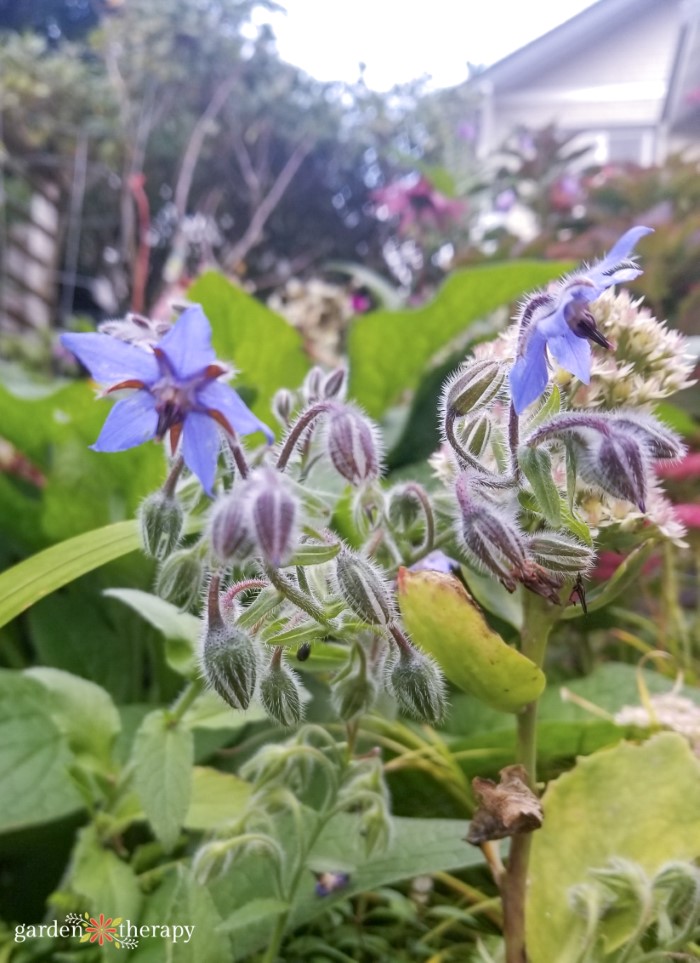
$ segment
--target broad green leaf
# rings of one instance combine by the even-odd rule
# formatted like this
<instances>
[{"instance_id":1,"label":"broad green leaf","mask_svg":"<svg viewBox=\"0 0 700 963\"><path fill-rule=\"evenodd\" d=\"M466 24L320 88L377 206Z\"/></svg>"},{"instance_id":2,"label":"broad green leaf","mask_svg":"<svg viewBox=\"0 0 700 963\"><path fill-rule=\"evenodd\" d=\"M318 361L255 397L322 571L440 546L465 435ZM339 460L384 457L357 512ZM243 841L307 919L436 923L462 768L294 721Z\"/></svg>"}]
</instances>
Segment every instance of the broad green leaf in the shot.
<instances>
[{"instance_id":1,"label":"broad green leaf","mask_svg":"<svg viewBox=\"0 0 700 963\"><path fill-rule=\"evenodd\" d=\"M28 623L39 662L91 680L108 691L117 704L133 699L144 670L145 654L142 635L152 635L152 629L142 625L132 612L120 609L116 602L106 601L90 589L90 581L82 580L71 584L37 603L28 614ZM115 610L123 619L114 621Z\"/></svg>"},{"instance_id":2,"label":"broad green leaf","mask_svg":"<svg viewBox=\"0 0 700 963\"><path fill-rule=\"evenodd\" d=\"M0 405L3 437L15 445L44 476L45 482L40 488L29 483L19 484L7 474L0 475L0 514L3 518L3 534L23 553L36 550L44 546L134 515L140 501L147 492L157 487L164 477L164 462L161 446L151 442L117 454L98 453L90 450L114 402L96 398L94 386L86 380L59 384L58 388L40 398L18 397L0 386Z\"/></svg>"},{"instance_id":3,"label":"broad green leaf","mask_svg":"<svg viewBox=\"0 0 700 963\"><path fill-rule=\"evenodd\" d=\"M509 712L516 712L540 695L545 685L545 676L533 662L505 643L501 637L488 626L483 616L458 580L438 572L414 572L401 568L398 577L398 599L403 619L410 636L417 645L434 657L447 678L464 691L473 695L494 708Z\"/></svg>"},{"instance_id":4,"label":"broad green leaf","mask_svg":"<svg viewBox=\"0 0 700 963\"><path fill-rule=\"evenodd\" d=\"M244 929L265 920L272 924L280 914L289 910L290 904L279 899L269 898L254 899L247 903L239 910L231 914L220 928L223 931L228 933Z\"/></svg>"},{"instance_id":5,"label":"broad green leaf","mask_svg":"<svg viewBox=\"0 0 700 963\"><path fill-rule=\"evenodd\" d=\"M350 392L366 409L372 417L377 417L398 399L403 391L416 388L426 364L436 353L475 322L564 272L569 265L558 262L536 262L522 261L476 267L456 272L447 278L434 300L421 308L396 311L376 311L355 319L349 333L348 348L351 375Z\"/></svg>"},{"instance_id":6,"label":"broad green leaf","mask_svg":"<svg viewBox=\"0 0 700 963\"><path fill-rule=\"evenodd\" d=\"M240 815L251 794L252 786L233 774L226 773L207 767L197 767L193 769L192 792L189 807L184 823L185 828L196 830L211 830L236 820Z\"/></svg>"},{"instance_id":7,"label":"broad green leaf","mask_svg":"<svg viewBox=\"0 0 700 963\"><path fill-rule=\"evenodd\" d=\"M137 523L133 520L120 522L76 536L40 552L16 565L0 575L0 626L5 624L42 598L96 568L139 548L140 544Z\"/></svg>"},{"instance_id":8,"label":"broad green leaf","mask_svg":"<svg viewBox=\"0 0 700 963\"><path fill-rule=\"evenodd\" d=\"M309 359L304 355L302 337L289 323L216 272L206 272L188 289L188 299L201 305L212 326L214 347L221 360L233 362L238 373L233 386L240 390L247 389L255 396L250 406L263 421L270 423L270 403L275 392L282 387L295 388L301 384L309 367Z\"/></svg>"},{"instance_id":9,"label":"broad green leaf","mask_svg":"<svg viewBox=\"0 0 700 963\"><path fill-rule=\"evenodd\" d=\"M533 963L572 963L577 960L583 937L583 922L572 910L570 898L572 887L590 881L589 870L602 868L615 856L638 864L649 874L671 860L694 860L700 856L700 764L685 739L674 733L660 733L641 745L624 743L579 761L575 768L550 784L543 799L545 819L542 829L533 834L527 909L528 954Z\"/></svg>"},{"instance_id":10,"label":"broad green leaf","mask_svg":"<svg viewBox=\"0 0 700 963\"><path fill-rule=\"evenodd\" d=\"M176 843L190 804L194 753L193 733L182 723L172 725L167 712L159 710L149 714L144 720L135 737L131 760L134 767L134 785L153 831L166 849L171 850Z\"/></svg>"},{"instance_id":11,"label":"broad green leaf","mask_svg":"<svg viewBox=\"0 0 700 963\"><path fill-rule=\"evenodd\" d=\"M552 468L550 455L543 449L535 449L522 445L518 452L518 461L523 472L531 486L536 500L538 510L552 528L559 528L561 523L560 494L552 478Z\"/></svg>"},{"instance_id":12,"label":"broad green leaf","mask_svg":"<svg viewBox=\"0 0 700 963\"><path fill-rule=\"evenodd\" d=\"M193 615L180 610L169 602L155 595L136 589L108 589L102 594L119 600L131 608L165 636L166 642L165 657L168 664L176 673L190 678L196 670L196 648L201 629L201 621Z\"/></svg>"},{"instance_id":13,"label":"broad green leaf","mask_svg":"<svg viewBox=\"0 0 700 963\"><path fill-rule=\"evenodd\" d=\"M244 711L236 710L227 705L214 691L206 690L198 696L192 706L188 709L183 718L183 725L193 729L236 730L248 724L267 718L262 708L254 704Z\"/></svg>"},{"instance_id":14,"label":"broad green leaf","mask_svg":"<svg viewBox=\"0 0 700 963\"><path fill-rule=\"evenodd\" d=\"M129 864L121 860L111 848L105 848L99 840L95 826L91 824L80 831L72 859L72 868L69 884L72 891L84 899L83 912L88 911L92 915L101 913L108 917L134 921L138 919L142 897L137 879Z\"/></svg>"},{"instance_id":15,"label":"broad green leaf","mask_svg":"<svg viewBox=\"0 0 700 963\"><path fill-rule=\"evenodd\" d=\"M623 592L633 587L639 578L642 568L656 546L655 540L650 539L633 549L616 570L612 577L608 581L594 589L586 595L587 612L593 612L599 610L613 601ZM579 618L583 613L579 607L569 606L562 612L562 618L566 619Z\"/></svg>"},{"instance_id":16,"label":"broad green leaf","mask_svg":"<svg viewBox=\"0 0 700 963\"><path fill-rule=\"evenodd\" d=\"M514 593L509 593L505 587L490 575L476 571L463 565L461 569L463 577L471 594L482 608L501 619L520 631L523 624L523 588L519 585Z\"/></svg>"},{"instance_id":17,"label":"broad green leaf","mask_svg":"<svg viewBox=\"0 0 700 963\"><path fill-rule=\"evenodd\" d=\"M72 752L79 756L86 755L106 768L110 765L113 742L121 728L121 720L115 704L107 691L94 683L59 669L40 666L27 669L24 674L40 683L50 694L49 709L54 720L66 735Z\"/></svg>"},{"instance_id":18,"label":"broad green leaf","mask_svg":"<svg viewBox=\"0 0 700 963\"><path fill-rule=\"evenodd\" d=\"M290 922L290 929L303 924L324 912L336 902L420 875L453 871L484 863L481 851L463 841L469 824L463 820L393 818L390 842L384 851L365 858L359 820L356 816L340 814L331 820L312 850L309 862L311 866L341 869L350 873L348 887L320 899L315 892L315 881L311 872L305 873L295 899ZM224 929L230 923L235 929L238 916L251 903L253 915L262 900L277 900L269 863L254 854L234 864L230 871L210 885L210 891L224 920ZM257 923L253 922L235 932L235 949L242 959L268 944L271 920L267 915Z\"/></svg>"},{"instance_id":19,"label":"broad green leaf","mask_svg":"<svg viewBox=\"0 0 700 963\"><path fill-rule=\"evenodd\" d=\"M209 890L194 879L188 866L181 862L176 865L156 891L147 898L139 923L159 927L170 925L170 937L160 936L141 940L136 955L139 963L230 963L241 959L237 945L234 957L228 935L222 931L222 920ZM174 942L173 925L195 927L189 934L185 930Z\"/></svg>"},{"instance_id":20,"label":"broad green leaf","mask_svg":"<svg viewBox=\"0 0 700 963\"><path fill-rule=\"evenodd\" d=\"M82 800L68 773L72 761L67 738L52 719L50 700L44 687L37 681L8 670L0 670L0 833L19 829L60 818L83 807Z\"/></svg>"}]
</instances>

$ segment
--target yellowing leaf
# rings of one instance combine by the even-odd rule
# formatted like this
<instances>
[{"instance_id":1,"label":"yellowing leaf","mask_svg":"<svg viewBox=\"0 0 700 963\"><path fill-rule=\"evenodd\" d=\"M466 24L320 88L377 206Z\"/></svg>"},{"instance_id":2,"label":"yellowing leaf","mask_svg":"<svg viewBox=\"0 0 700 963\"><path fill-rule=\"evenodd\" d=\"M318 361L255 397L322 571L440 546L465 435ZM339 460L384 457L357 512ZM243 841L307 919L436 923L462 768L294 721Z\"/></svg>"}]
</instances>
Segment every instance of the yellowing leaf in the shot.
<instances>
[{"instance_id":1,"label":"yellowing leaf","mask_svg":"<svg viewBox=\"0 0 700 963\"><path fill-rule=\"evenodd\" d=\"M605 867L612 858L630 860L652 875L663 864L673 860L693 860L700 856L700 763L681 736L664 731L641 745L626 743L579 760L575 768L551 783L543 799L544 827L533 835L527 914L528 958L534 963L573 963L579 959L585 936L585 922L575 914L570 899L572 887L592 881L588 871Z\"/></svg>"},{"instance_id":2,"label":"yellowing leaf","mask_svg":"<svg viewBox=\"0 0 700 963\"><path fill-rule=\"evenodd\" d=\"M406 628L416 644L435 659L449 681L497 710L516 712L539 697L545 686L545 675L532 661L505 643L501 637L489 627L480 611L457 579L437 572L413 572L401 568L398 579L398 595L401 612Z\"/></svg>"}]
</instances>

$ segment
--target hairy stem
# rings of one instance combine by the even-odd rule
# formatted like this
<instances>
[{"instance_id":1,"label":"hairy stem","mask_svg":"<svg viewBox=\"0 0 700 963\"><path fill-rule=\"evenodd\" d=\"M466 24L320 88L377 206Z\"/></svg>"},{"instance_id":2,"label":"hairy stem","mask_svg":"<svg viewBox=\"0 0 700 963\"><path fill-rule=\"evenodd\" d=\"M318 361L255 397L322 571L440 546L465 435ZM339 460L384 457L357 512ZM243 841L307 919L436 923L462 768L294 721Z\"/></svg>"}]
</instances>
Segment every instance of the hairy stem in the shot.
<instances>
[{"instance_id":1,"label":"hairy stem","mask_svg":"<svg viewBox=\"0 0 700 963\"><path fill-rule=\"evenodd\" d=\"M287 436L285 440L281 451L278 458L276 468L283 472L299 440L306 428L308 428L318 416L327 411L330 406L328 403L321 402L306 410L297 420Z\"/></svg>"}]
</instances>

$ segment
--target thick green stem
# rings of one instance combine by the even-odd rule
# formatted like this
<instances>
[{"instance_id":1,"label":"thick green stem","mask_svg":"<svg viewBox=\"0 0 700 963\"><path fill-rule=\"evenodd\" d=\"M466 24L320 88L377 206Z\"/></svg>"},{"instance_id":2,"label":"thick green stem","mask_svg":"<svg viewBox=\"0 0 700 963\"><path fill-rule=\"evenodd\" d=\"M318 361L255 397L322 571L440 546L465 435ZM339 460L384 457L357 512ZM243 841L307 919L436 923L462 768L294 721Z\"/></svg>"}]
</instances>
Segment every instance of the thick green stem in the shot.
<instances>
[{"instance_id":1,"label":"thick green stem","mask_svg":"<svg viewBox=\"0 0 700 963\"><path fill-rule=\"evenodd\" d=\"M527 881L531 840L531 833L512 836L507 869L501 884L504 915L504 934L506 946L506 963L528 963L525 940L525 916ZM526 592L525 597L524 623L522 633L522 652L540 668L543 664L549 635L557 614L552 605L533 593ZM526 770L531 788L536 786L537 747L536 743L537 701L533 701L517 716L517 760Z\"/></svg>"}]
</instances>

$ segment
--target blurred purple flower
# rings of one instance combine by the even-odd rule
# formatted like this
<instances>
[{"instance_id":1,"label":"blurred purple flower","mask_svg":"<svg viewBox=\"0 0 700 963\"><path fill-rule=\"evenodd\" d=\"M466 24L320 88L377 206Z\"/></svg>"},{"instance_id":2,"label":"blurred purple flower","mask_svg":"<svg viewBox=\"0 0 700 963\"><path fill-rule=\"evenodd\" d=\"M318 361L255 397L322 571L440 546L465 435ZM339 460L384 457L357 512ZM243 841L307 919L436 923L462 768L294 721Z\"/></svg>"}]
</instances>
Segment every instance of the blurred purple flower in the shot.
<instances>
[{"instance_id":1,"label":"blurred purple flower","mask_svg":"<svg viewBox=\"0 0 700 963\"><path fill-rule=\"evenodd\" d=\"M463 201L451 199L437 190L425 176L412 174L372 192L372 197L378 207L385 209L387 218L399 217L399 232L405 232L416 223L434 227L441 230L447 227L450 222L458 221L465 213L467 207Z\"/></svg>"},{"instance_id":2,"label":"blurred purple flower","mask_svg":"<svg viewBox=\"0 0 700 963\"><path fill-rule=\"evenodd\" d=\"M589 339L606 348L614 347L598 330L588 305L614 284L632 281L643 272L630 256L637 241L653 231L648 227L638 226L627 231L617 242L607 256L584 270L562 280L553 292L541 292L529 297L521 310L516 359L510 372L511 396L516 413L520 414L544 392L549 380L547 350L557 364L586 384L590 383L591 351Z\"/></svg>"},{"instance_id":3,"label":"blurred purple flower","mask_svg":"<svg viewBox=\"0 0 700 963\"><path fill-rule=\"evenodd\" d=\"M168 433L173 452L181 440L184 463L199 479L207 494L211 494L220 444L219 425L229 432L250 433L261 430L271 443L272 432L248 409L236 392L221 380L231 375L231 371L217 360L211 344L211 327L201 308L193 306L184 311L170 330L155 345L140 347L104 333L63 334L60 340L88 370L96 381L105 385L104 393L125 389L134 389L133 393L117 402L110 412L93 449L100 452L122 451L152 439L162 440Z\"/></svg>"}]
</instances>

